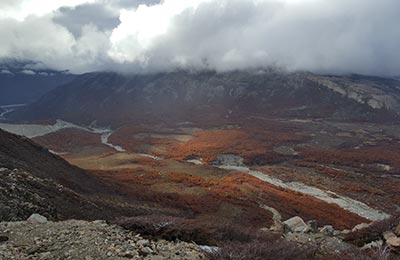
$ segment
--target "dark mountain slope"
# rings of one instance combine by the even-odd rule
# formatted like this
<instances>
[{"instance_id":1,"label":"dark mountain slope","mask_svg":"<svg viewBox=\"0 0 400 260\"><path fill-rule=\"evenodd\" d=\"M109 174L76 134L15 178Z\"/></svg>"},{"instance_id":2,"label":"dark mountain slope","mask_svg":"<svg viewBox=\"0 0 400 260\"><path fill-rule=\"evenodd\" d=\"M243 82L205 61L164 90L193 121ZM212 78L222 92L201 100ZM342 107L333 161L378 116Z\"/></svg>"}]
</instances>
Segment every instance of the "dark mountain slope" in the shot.
<instances>
[{"instance_id":1,"label":"dark mountain slope","mask_svg":"<svg viewBox=\"0 0 400 260\"><path fill-rule=\"evenodd\" d=\"M260 72L233 72L225 73L205 72L197 73L181 72L144 75L125 76L114 73L91 73L80 76L71 82L52 91L30 106L21 109L10 115L12 119L21 120L55 119L60 118L82 124L89 124L96 120L98 123L107 125L111 124L116 125L132 121L209 121L253 115L310 118L314 117L344 120L397 120L400 112L400 81L359 76L342 77L322 76L306 73L288 73L271 70Z\"/></svg>"},{"instance_id":2,"label":"dark mountain slope","mask_svg":"<svg viewBox=\"0 0 400 260\"><path fill-rule=\"evenodd\" d=\"M0 105L21 104L28 104L33 102L40 98L41 96L59 86L71 81L76 76L74 75L58 71L42 70L40 71L26 70L23 74L21 69L1 69L0 65ZM25 74L28 72L33 74Z\"/></svg>"},{"instance_id":3,"label":"dark mountain slope","mask_svg":"<svg viewBox=\"0 0 400 260\"><path fill-rule=\"evenodd\" d=\"M101 219L112 220L124 216L135 216L139 214L156 214L164 210L160 207L156 209L144 208L141 202L118 191L116 184L106 183L87 172L71 165L62 159L50 153L45 149L25 138L0 130L0 221L19 220L24 220L35 212L56 220L71 219Z\"/></svg>"},{"instance_id":4,"label":"dark mountain slope","mask_svg":"<svg viewBox=\"0 0 400 260\"><path fill-rule=\"evenodd\" d=\"M36 144L29 139L11 134L0 129L0 166L10 169L18 169L29 172L39 178L53 180L58 183L74 189L78 191L91 192L97 188L100 184L98 180L83 170L71 165L61 158L48 152L48 150Z\"/></svg>"},{"instance_id":5,"label":"dark mountain slope","mask_svg":"<svg viewBox=\"0 0 400 260\"><path fill-rule=\"evenodd\" d=\"M78 218L94 218L102 214L107 215L107 206L95 203L92 198L97 192L103 189L107 192L106 186L96 179L77 167L72 166L62 159L50 153L45 149L35 144L28 139L8 133L0 129L0 221L17 220L27 219L31 213L41 213L53 219Z\"/></svg>"}]
</instances>

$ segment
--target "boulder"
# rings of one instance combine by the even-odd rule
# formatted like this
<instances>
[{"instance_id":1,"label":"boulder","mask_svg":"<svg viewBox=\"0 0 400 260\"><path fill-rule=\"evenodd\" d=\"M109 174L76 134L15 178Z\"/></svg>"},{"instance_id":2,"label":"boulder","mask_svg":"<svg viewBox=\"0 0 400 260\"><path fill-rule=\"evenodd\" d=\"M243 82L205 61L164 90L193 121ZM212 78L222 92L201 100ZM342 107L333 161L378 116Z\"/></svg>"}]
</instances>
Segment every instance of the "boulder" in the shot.
<instances>
[{"instance_id":1,"label":"boulder","mask_svg":"<svg viewBox=\"0 0 400 260\"><path fill-rule=\"evenodd\" d=\"M353 232L364 229L370 226L371 225L366 223L362 223L357 225L352 229L352 233Z\"/></svg>"},{"instance_id":2,"label":"boulder","mask_svg":"<svg viewBox=\"0 0 400 260\"><path fill-rule=\"evenodd\" d=\"M305 223L303 219L297 216L294 217L289 219L283 222L284 226L284 229L286 233L289 232L306 232L310 231L310 227Z\"/></svg>"},{"instance_id":3,"label":"boulder","mask_svg":"<svg viewBox=\"0 0 400 260\"><path fill-rule=\"evenodd\" d=\"M400 250L400 237L397 237L395 233L391 231L387 231L383 233L383 236L386 242L387 246L393 250L397 250L396 251Z\"/></svg>"},{"instance_id":4,"label":"boulder","mask_svg":"<svg viewBox=\"0 0 400 260\"><path fill-rule=\"evenodd\" d=\"M320 232L325 235L330 235L330 236L334 235L335 231L336 230L332 227L334 226L328 225L325 226L320 229Z\"/></svg>"},{"instance_id":5,"label":"boulder","mask_svg":"<svg viewBox=\"0 0 400 260\"><path fill-rule=\"evenodd\" d=\"M39 214L32 214L27 220L28 223L33 224L44 224L48 222L47 218Z\"/></svg>"},{"instance_id":6,"label":"boulder","mask_svg":"<svg viewBox=\"0 0 400 260\"><path fill-rule=\"evenodd\" d=\"M142 247L150 245L149 244L149 240L145 239L142 239L138 241L137 240L136 245L137 245Z\"/></svg>"},{"instance_id":7,"label":"boulder","mask_svg":"<svg viewBox=\"0 0 400 260\"><path fill-rule=\"evenodd\" d=\"M307 223L306 223L312 230L314 232L318 229L318 225L316 220L309 220L311 221L307 221Z\"/></svg>"},{"instance_id":8,"label":"boulder","mask_svg":"<svg viewBox=\"0 0 400 260\"><path fill-rule=\"evenodd\" d=\"M391 238L396 238L397 236L391 231L387 231L383 233L383 236L385 240L387 240Z\"/></svg>"},{"instance_id":9,"label":"boulder","mask_svg":"<svg viewBox=\"0 0 400 260\"><path fill-rule=\"evenodd\" d=\"M362 250L378 249L382 248L383 244L383 241L381 240L376 240L378 241L373 241L369 243L364 245L361 249Z\"/></svg>"},{"instance_id":10,"label":"boulder","mask_svg":"<svg viewBox=\"0 0 400 260\"><path fill-rule=\"evenodd\" d=\"M151 248L147 247L144 247L139 250L141 251L139 251L142 256L146 256L150 254L153 254L154 252Z\"/></svg>"},{"instance_id":11,"label":"boulder","mask_svg":"<svg viewBox=\"0 0 400 260\"><path fill-rule=\"evenodd\" d=\"M219 248L214 246L210 246L202 245L203 246L199 246L201 250L207 253L216 253L221 249Z\"/></svg>"},{"instance_id":12,"label":"boulder","mask_svg":"<svg viewBox=\"0 0 400 260\"><path fill-rule=\"evenodd\" d=\"M92 222L94 223L92 224L100 225L102 227L107 227L108 225L106 221L104 220L96 220Z\"/></svg>"},{"instance_id":13,"label":"boulder","mask_svg":"<svg viewBox=\"0 0 400 260\"><path fill-rule=\"evenodd\" d=\"M340 232L342 236L343 235L347 235L352 232L351 231L351 230L346 229L344 230L343 230Z\"/></svg>"},{"instance_id":14,"label":"boulder","mask_svg":"<svg viewBox=\"0 0 400 260\"><path fill-rule=\"evenodd\" d=\"M400 236L400 224L398 225L396 225L398 226L394 228L394 233L398 236Z\"/></svg>"},{"instance_id":15,"label":"boulder","mask_svg":"<svg viewBox=\"0 0 400 260\"><path fill-rule=\"evenodd\" d=\"M400 238L398 237L391 237L385 241L389 248L390 248L397 251L398 250L400 250Z\"/></svg>"}]
</instances>

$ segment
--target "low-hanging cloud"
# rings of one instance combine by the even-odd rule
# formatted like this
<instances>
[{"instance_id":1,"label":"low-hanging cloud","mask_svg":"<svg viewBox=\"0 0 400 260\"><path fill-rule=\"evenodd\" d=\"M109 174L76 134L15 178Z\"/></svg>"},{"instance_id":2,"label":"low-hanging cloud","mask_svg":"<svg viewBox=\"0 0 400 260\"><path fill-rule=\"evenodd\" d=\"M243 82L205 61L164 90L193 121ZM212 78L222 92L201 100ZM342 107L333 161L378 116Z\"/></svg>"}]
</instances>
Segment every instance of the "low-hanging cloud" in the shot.
<instances>
[{"instance_id":1,"label":"low-hanging cloud","mask_svg":"<svg viewBox=\"0 0 400 260\"><path fill-rule=\"evenodd\" d=\"M220 71L277 66L293 70L305 70L324 73L357 73L379 75L400 75L400 1L396 0L195 0L134 1L117 1L97 0L47 14L29 16L22 21L10 18L0 18L0 38L0 57L37 60L52 68L67 69L77 72L106 69L139 72L167 71L177 69L214 69ZM83 13L86 19L72 19Z\"/></svg>"}]
</instances>

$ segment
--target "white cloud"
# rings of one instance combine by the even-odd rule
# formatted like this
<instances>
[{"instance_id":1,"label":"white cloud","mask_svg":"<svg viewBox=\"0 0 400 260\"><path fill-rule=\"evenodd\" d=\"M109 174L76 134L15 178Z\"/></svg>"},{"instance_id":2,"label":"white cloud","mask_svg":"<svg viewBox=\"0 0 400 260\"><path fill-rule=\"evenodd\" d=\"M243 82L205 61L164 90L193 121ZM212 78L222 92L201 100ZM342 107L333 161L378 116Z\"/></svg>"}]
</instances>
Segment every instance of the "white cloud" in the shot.
<instances>
[{"instance_id":1,"label":"white cloud","mask_svg":"<svg viewBox=\"0 0 400 260\"><path fill-rule=\"evenodd\" d=\"M20 71L21 74L30 75L36 75L36 72L35 72L31 70L24 70Z\"/></svg>"},{"instance_id":2,"label":"white cloud","mask_svg":"<svg viewBox=\"0 0 400 260\"><path fill-rule=\"evenodd\" d=\"M201 3L208 2L207 0L166 0L157 5L148 6L146 5L139 5L137 9L131 10L121 10L120 19L121 23L113 32L111 38L112 48L109 55L118 61L125 62L144 62L142 53L151 48L157 37L167 34L172 22L175 17L188 10L195 10Z\"/></svg>"},{"instance_id":3,"label":"white cloud","mask_svg":"<svg viewBox=\"0 0 400 260\"><path fill-rule=\"evenodd\" d=\"M5 69L1 69L3 70L0 70L0 74L4 74L13 75L13 73L9 70Z\"/></svg>"},{"instance_id":4,"label":"white cloud","mask_svg":"<svg viewBox=\"0 0 400 260\"><path fill-rule=\"evenodd\" d=\"M0 43L0 57L21 60L26 60L39 61L48 67L62 70L69 69L74 72L83 72L90 71L97 68L104 60L108 48L109 40L109 34L97 30L96 25L85 25L82 30L82 35L76 39L66 28L54 23L51 16L29 17L21 23L12 19L0 20L0 38L3 39Z\"/></svg>"},{"instance_id":5,"label":"white cloud","mask_svg":"<svg viewBox=\"0 0 400 260\"><path fill-rule=\"evenodd\" d=\"M134 10L120 12L121 23L113 32L111 39L112 47L109 53L116 61L137 63L143 67L151 69L164 69L174 67L206 67L219 70L242 69L246 68L273 65L285 66L291 69L309 70L325 72L348 72L390 74L398 74L400 70L400 42L399 17L400 2L393 0L374 1L370 0L296 0L257 0L249 1L233 0L191 1L165 0L161 4L149 7L141 6Z\"/></svg>"},{"instance_id":6,"label":"white cloud","mask_svg":"<svg viewBox=\"0 0 400 260\"><path fill-rule=\"evenodd\" d=\"M27 17L31 15L41 16L52 12L56 10L61 7L67 6L71 7L79 5L85 3L91 3L96 0L39 0L41 1L33 0L3 0L0 4L0 18L11 18L15 19L19 21L23 21Z\"/></svg>"},{"instance_id":7,"label":"white cloud","mask_svg":"<svg viewBox=\"0 0 400 260\"><path fill-rule=\"evenodd\" d=\"M273 65L283 66L293 70L307 70L330 73L359 73L383 75L400 75L400 1L396 0L210 0L164 0L158 4L155 0L116 1L106 0L42 0L21 0L17 1L3 0L0 4L0 58L13 58L39 61L52 68L67 69L77 72L104 69L121 69L136 72L171 70L177 68L188 68L225 70L255 68ZM83 3L82 8L73 8L63 12L62 23L59 18L60 12L51 12L64 5L75 6ZM119 23L115 19L117 10L120 10ZM76 19L84 13L86 19ZM49 4L45 8L43 3Z\"/></svg>"}]
</instances>

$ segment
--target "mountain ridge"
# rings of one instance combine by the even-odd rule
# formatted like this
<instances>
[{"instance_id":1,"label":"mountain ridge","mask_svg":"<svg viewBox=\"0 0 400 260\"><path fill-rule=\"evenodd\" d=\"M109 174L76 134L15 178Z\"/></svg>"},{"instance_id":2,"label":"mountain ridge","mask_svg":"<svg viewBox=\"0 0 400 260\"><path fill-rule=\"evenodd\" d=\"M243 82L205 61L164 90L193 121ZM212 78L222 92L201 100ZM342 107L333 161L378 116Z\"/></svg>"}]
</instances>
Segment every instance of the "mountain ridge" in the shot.
<instances>
[{"instance_id":1,"label":"mountain ridge","mask_svg":"<svg viewBox=\"0 0 400 260\"><path fill-rule=\"evenodd\" d=\"M69 83L49 92L36 102L11 114L10 119L18 120L64 119L75 123L90 124L95 121L104 125L117 125L132 121L149 121L165 120L178 121L203 120L207 121L220 120L248 115L266 115L278 117L323 118L342 120L379 121L397 120L400 115L400 81L359 75L345 76L323 76L305 72L292 73L271 70L267 71L242 71L221 73L206 71L193 73L184 71L143 75L124 75L113 72L98 72L83 74Z\"/></svg>"}]
</instances>

